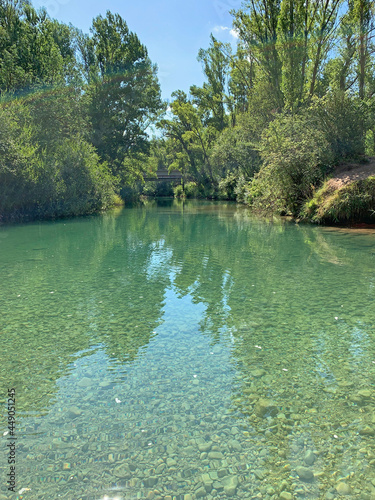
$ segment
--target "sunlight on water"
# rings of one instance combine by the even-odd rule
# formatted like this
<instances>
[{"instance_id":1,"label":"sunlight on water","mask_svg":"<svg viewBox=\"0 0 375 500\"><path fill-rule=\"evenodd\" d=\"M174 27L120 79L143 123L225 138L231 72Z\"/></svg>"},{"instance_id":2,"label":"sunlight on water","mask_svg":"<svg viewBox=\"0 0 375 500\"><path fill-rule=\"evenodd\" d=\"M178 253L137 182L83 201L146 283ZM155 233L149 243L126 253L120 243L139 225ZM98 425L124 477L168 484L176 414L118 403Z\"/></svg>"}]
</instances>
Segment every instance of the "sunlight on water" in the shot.
<instances>
[{"instance_id":1,"label":"sunlight on water","mask_svg":"<svg viewBox=\"0 0 375 500\"><path fill-rule=\"evenodd\" d=\"M0 227L1 276L0 363L1 418L0 499L34 499L109 500L136 499L183 500L223 498L291 499L335 499L343 495L370 500L375 497L375 350L374 335L375 233L297 225L280 220L265 221L250 217L246 209L233 204L164 202L90 218ZM8 391L14 387L16 395L16 492L8 491L9 456Z\"/></svg>"}]
</instances>

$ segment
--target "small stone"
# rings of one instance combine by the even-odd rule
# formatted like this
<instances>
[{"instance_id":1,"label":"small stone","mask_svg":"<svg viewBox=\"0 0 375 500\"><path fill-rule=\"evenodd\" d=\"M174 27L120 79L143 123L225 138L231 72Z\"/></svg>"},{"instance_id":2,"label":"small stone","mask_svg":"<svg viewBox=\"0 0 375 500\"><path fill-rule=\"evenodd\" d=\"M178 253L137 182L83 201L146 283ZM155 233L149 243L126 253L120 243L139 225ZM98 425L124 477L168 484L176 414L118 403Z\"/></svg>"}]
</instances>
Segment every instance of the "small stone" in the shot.
<instances>
[{"instance_id":1,"label":"small stone","mask_svg":"<svg viewBox=\"0 0 375 500\"><path fill-rule=\"evenodd\" d=\"M273 487L269 487L266 489L266 493L271 496L275 494L275 491Z\"/></svg>"},{"instance_id":2,"label":"small stone","mask_svg":"<svg viewBox=\"0 0 375 500\"><path fill-rule=\"evenodd\" d=\"M218 460L222 460L224 457L222 453L220 452L214 451L209 453L208 454L208 458L211 459Z\"/></svg>"},{"instance_id":3,"label":"small stone","mask_svg":"<svg viewBox=\"0 0 375 500\"><path fill-rule=\"evenodd\" d=\"M225 469L219 469L218 471L217 469L217 474L220 479L226 476L227 474L227 470Z\"/></svg>"},{"instance_id":4,"label":"small stone","mask_svg":"<svg viewBox=\"0 0 375 500\"><path fill-rule=\"evenodd\" d=\"M284 492L281 492L279 496L280 500L292 500L293 497L291 493L286 491L282 491Z\"/></svg>"},{"instance_id":5,"label":"small stone","mask_svg":"<svg viewBox=\"0 0 375 500\"><path fill-rule=\"evenodd\" d=\"M167 458L166 462L168 467L171 467L177 465L177 464L176 460L175 460L171 458Z\"/></svg>"},{"instance_id":6,"label":"small stone","mask_svg":"<svg viewBox=\"0 0 375 500\"><path fill-rule=\"evenodd\" d=\"M276 406L275 403L267 399L261 398L261 400L260 398L255 406L255 414L259 417L263 418L268 415L275 416L277 415L278 411Z\"/></svg>"},{"instance_id":7,"label":"small stone","mask_svg":"<svg viewBox=\"0 0 375 500\"><path fill-rule=\"evenodd\" d=\"M158 481L158 477L152 476L151 476L144 479L144 483L145 487L150 488L156 485Z\"/></svg>"},{"instance_id":8,"label":"small stone","mask_svg":"<svg viewBox=\"0 0 375 500\"><path fill-rule=\"evenodd\" d=\"M307 450L304 456L304 461L307 465L311 465L310 466L314 464L316 458L315 455L312 450Z\"/></svg>"},{"instance_id":9,"label":"small stone","mask_svg":"<svg viewBox=\"0 0 375 500\"><path fill-rule=\"evenodd\" d=\"M371 436L375 434L375 429L369 426L365 426L359 430L359 434L362 435L367 435Z\"/></svg>"},{"instance_id":10,"label":"small stone","mask_svg":"<svg viewBox=\"0 0 375 500\"><path fill-rule=\"evenodd\" d=\"M81 415L82 414L82 410L75 406L72 406L68 411L68 416L73 419Z\"/></svg>"},{"instance_id":11,"label":"small stone","mask_svg":"<svg viewBox=\"0 0 375 500\"><path fill-rule=\"evenodd\" d=\"M262 377L262 376L266 375L267 372L263 369L255 369L250 372L253 377L258 378Z\"/></svg>"},{"instance_id":12,"label":"small stone","mask_svg":"<svg viewBox=\"0 0 375 500\"><path fill-rule=\"evenodd\" d=\"M196 498L201 498L206 496L206 491L204 487L200 487L196 492L195 490L195 494Z\"/></svg>"},{"instance_id":13,"label":"small stone","mask_svg":"<svg viewBox=\"0 0 375 500\"><path fill-rule=\"evenodd\" d=\"M301 466L296 468L296 471L300 479L304 481L311 481L314 477L314 476L313 472L309 469Z\"/></svg>"},{"instance_id":14,"label":"small stone","mask_svg":"<svg viewBox=\"0 0 375 500\"><path fill-rule=\"evenodd\" d=\"M210 492L212 488L212 484L213 482L209 475L210 474L204 473L206 474L202 474L201 479L202 482L205 488L208 493Z\"/></svg>"},{"instance_id":15,"label":"small stone","mask_svg":"<svg viewBox=\"0 0 375 500\"><path fill-rule=\"evenodd\" d=\"M263 471L259 470L254 470L254 473L257 478L262 481L265 477L265 473Z\"/></svg>"},{"instance_id":16,"label":"small stone","mask_svg":"<svg viewBox=\"0 0 375 500\"><path fill-rule=\"evenodd\" d=\"M287 489L288 489L288 482L286 480L282 480L284 481L281 481L279 488L280 493L281 492Z\"/></svg>"},{"instance_id":17,"label":"small stone","mask_svg":"<svg viewBox=\"0 0 375 500\"><path fill-rule=\"evenodd\" d=\"M129 468L127 464L122 464L116 467L115 467L113 472L115 476L123 479L127 480L131 478L131 474Z\"/></svg>"},{"instance_id":18,"label":"small stone","mask_svg":"<svg viewBox=\"0 0 375 500\"><path fill-rule=\"evenodd\" d=\"M343 482L339 482L336 486L336 490L339 495L350 495L351 493L351 489L349 485Z\"/></svg>"},{"instance_id":19,"label":"small stone","mask_svg":"<svg viewBox=\"0 0 375 500\"><path fill-rule=\"evenodd\" d=\"M205 442L198 445L198 448L200 452L206 452L210 451L211 448L213 443L210 440L209 442Z\"/></svg>"},{"instance_id":20,"label":"small stone","mask_svg":"<svg viewBox=\"0 0 375 500\"><path fill-rule=\"evenodd\" d=\"M83 377L78 383L77 385L80 387L88 387L92 385L93 383L92 379L91 379L87 377Z\"/></svg>"},{"instance_id":21,"label":"small stone","mask_svg":"<svg viewBox=\"0 0 375 500\"><path fill-rule=\"evenodd\" d=\"M162 464L159 464L155 471L155 472L157 475L161 475L163 472L166 466L163 462Z\"/></svg>"},{"instance_id":22,"label":"small stone","mask_svg":"<svg viewBox=\"0 0 375 500\"><path fill-rule=\"evenodd\" d=\"M228 442L228 446L233 450L237 451L241 451L242 449L242 447L238 440L233 439Z\"/></svg>"},{"instance_id":23,"label":"small stone","mask_svg":"<svg viewBox=\"0 0 375 500\"><path fill-rule=\"evenodd\" d=\"M222 483L224 484L224 493L228 496L232 496L235 494L238 484L238 480L237 476L228 476L222 479Z\"/></svg>"},{"instance_id":24,"label":"small stone","mask_svg":"<svg viewBox=\"0 0 375 500\"><path fill-rule=\"evenodd\" d=\"M193 500L192 496L190 495L192 494L185 494L184 496L184 500Z\"/></svg>"},{"instance_id":25,"label":"small stone","mask_svg":"<svg viewBox=\"0 0 375 500\"><path fill-rule=\"evenodd\" d=\"M193 446L188 446L184 448L184 452L189 455L193 455L195 452L196 451Z\"/></svg>"},{"instance_id":26,"label":"small stone","mask_svg":"<svg viewBox=\"0 0 375 500\"><path fill-rule=\"evenodd\" d=\"M358 391L358 396L364 399L370 399L372 394L370 390L366 389Z\"/></svg>"}]
</instances>

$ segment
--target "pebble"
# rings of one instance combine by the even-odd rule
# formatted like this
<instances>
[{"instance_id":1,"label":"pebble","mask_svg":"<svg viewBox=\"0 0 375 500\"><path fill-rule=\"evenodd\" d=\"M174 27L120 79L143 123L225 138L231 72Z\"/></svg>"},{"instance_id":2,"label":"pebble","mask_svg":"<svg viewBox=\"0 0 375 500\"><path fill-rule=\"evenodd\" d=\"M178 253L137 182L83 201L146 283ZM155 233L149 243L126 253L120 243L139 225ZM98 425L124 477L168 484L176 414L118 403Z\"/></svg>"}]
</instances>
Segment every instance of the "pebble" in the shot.
<instances>
[{"instance_id":1,"label":"pebble","mask_svg":"<svg viewBox=\"0 0 375 500\"><path fill-rule=\"evenodd\" d=\"M88 387L92 385L93 384L93 380L87 377L83 377L78 383L77 385L80 387Z\"/></svg>"},{"instance_id":2,"label":"pebble","mask_svg":"<svg viewBox=\"0 0 375 500\"><path fill-rule=\"evenodd\" d=\"M82 414L82 410L75 406L72 406L68 411L68 416L73 419L81 415Z\"/></svg>"},{"instance_id":3,"label":"pebble","mask_svg":"<svg viewBox=\"0 0 375 500\"><path fill-rule=\"evenodd\" d=\"M213 443L210 441L208 442L202 443L198 445L198 448L200 452L206 452L210 451L211 448Z\"/></svg>"},{"instance_id":4,"label":"pebble","mask_svg":"<svg viewBox=\"0 0 375 500\"><path fill-rule=\"evenodd\" d=\"M228 445L231 449L236 451L240 451L242 450L242 446L241 446L240 442L234 439L229 441L228 440Z\"/></svg>"},{"instance_id":5,"label":"pebble","mask_svg":"<svg viewBox=\"0 0 375 500\"><path fill-rule=\"evenodd\" d=\"M292 500L293 497L291 493L286 491L282 491L284 492L281 492L279 496L280 500Z\"/></svg>"},{"instance_id":6,"label":"pebble","mask_svg":"<svg viewBox=\"0 0 375 500\"><path fill-rule=\"evenodd\" d=\"M238 480L237 476L228 476L222 479L222 483L224 484L224 493L228 496L232 496L235 494L238 484Z\"/></svg>"},{"instance_id":7,"label":"pebble","mask_svg":"<svg viewBox=\"0 0 375 500\"><path fill-rule=\"evenodd\" d=\"M255 414L259 417L264 418L264 417L269 415L274 416L278 413L277 408L275 403L270 400L262 398L260 399L259 399L255 406Z\"/></svg>"},{"instance_id":8,"label":"pebble","mask_svg":"<svg viewBox=\"0 0 375 500\"><path fill-rule=\"evenodd\" d=\"M127 464L122 464L116 467L115 467L113 472L116 477L121 478L126 480L131 478L131 474L129 468Z\"/></svg>"},{"instance_id":9,"label":"pebble","mask_svg":"<svg viewBox=\"0 0 375 500\"><path fill-rule=\"evenodd\" d=\"M221 452L213 451L209 453L208 454L208 458L211 459L218 460L222 460L224 457L222 453Z\"/></svg>"},{"instance_id":10,"label":"pebble","mask_svg":"<svg viewBox=\"0 0 375 500\"><path fill-rule=\"evenodd\" d=\"M375 433L375 429L369 426L365 426L359 430L359 434L362 435L366 435L373 436Z\"/></svg>"},{"instance_id":11,"label":"pebble","mask_svg":"<svg viewBox=\"0 0 375 500\"><path fill-rule=\"evenodd\" d=\"M340 482L336 485L336 489L339 495L350 495L351 493L351 489L349 485L344 482Z\"/></svg>"},{"instance_id":12,"label":"pebble","mask_svg":"<svg viewBox=\"0 0 375 500\"><path fill-rule=\"evenodd\" d=\"M296 468L296 471L299 478L304 481L311 481L314 477L314 475L312 471L305 467L301 466Z\"/></svg>"},{"instance_id":13,"label":"pebble","mask_svg":"<svg viewBox=\"0 0 375 500\"><path fill-rule=\"evenodd\" d=\"M206 496L206 491L204 487L200 487L199 489L195 491L195 497L198 498L202 498Z\"/></svg>"},{"instance_id":14,"label":"pebble","mask_svg":"<svg viewBox=\"0 0 375 500\"><path fill-rule=\"evenodd\" d=\"M281 481L281 482L279 486L279 491L281 492L287 489L288 487L288 482L285 480Z\"/></svg>"},{"instance_id":15,"label":"pebble","mask_svg":"<svg viewBox=\"0 0 375 500\"><path fill-rule=\"evenodd\" d=\"M304 456L304 461L307 465L311 465L310 466L314 464L316 458L315 455L312 450L307 450Z\"/></svg>"}]
</instances>

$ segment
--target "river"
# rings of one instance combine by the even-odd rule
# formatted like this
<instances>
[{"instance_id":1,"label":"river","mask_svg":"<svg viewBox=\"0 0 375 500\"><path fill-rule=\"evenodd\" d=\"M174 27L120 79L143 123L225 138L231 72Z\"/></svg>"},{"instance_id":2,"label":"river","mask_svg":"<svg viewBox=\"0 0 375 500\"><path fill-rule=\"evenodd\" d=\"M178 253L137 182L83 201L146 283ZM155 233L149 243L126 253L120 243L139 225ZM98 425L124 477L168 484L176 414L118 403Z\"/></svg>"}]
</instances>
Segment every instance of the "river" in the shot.
<instances>
[{"instance_id":1,"label":"river","mask_svg":"<svg viewBox=\"0 0 375 500\"><path fill-rule=\"evenodd\" d=\"M94 500L147 499L184 500L220 498L247 499L337 498L340 494L362 499L375 499L375 231L346 230L295 224L282 219L257 219L244 207L226 203L164 201L133 208L126 208L92 217L0 227L0 319L1 481L0 498ZM10 491L10 452L15 443L15 492ZM12 409L7 392L15 389L15 427L7 428Z\"/></svg>"}]
</instances>

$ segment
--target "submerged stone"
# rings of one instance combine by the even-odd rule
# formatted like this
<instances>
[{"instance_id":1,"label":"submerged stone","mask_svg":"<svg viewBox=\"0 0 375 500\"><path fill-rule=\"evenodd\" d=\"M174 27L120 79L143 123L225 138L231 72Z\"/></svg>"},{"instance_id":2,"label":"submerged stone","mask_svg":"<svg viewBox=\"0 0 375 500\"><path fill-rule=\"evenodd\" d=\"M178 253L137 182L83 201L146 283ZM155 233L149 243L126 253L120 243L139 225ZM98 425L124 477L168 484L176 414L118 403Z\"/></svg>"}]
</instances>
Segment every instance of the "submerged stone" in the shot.
<instances>
[{"instance_id":1,"label":"submerged stone","mask_svg":"<svg viewBox=\"0 0 375 500\"><path fill-rule=\"evenodd\" d=\"M259 417L263 418L270 415L275 417L278 412L276 404L272 401L267 399L262 398L260 399L259 399L255 406L255 414Z\"/></svg>"},{"instance_id":2,"label":"submerged stone","mask_svg":"<svg viewBox=\"0 0 375 500\"><path fill-rule=\"evenodd\" d=\"M292 500L293 497L291 493L286 491L282 491L284 492L281 492L279 496L280 500Z\"/></svg>"},{"instance_id":3,"label":"submerged stone","mask_svg":"<svg viewBox=\"0 0 375 500\"><path fill-rule=\"evenodd\" d=\"M312 450L307 450L304 456L304 462L308 465L313 465L315 461L316 458L315 455Z\"/></svg>"},{"instance_id":4,"label":"submerged stone","mask_svg":"<svg viewBox=\"0 0 375 500\"><path fill-rule=\"evenodd\" d=\"M344 496L347 495L351 495L351 489L349 485L344 482L339 482L336 487L337 493Z\"/></svg>"},{"instance_id":5,"label":"submerged stone","mask_svg":"<svg viewBox=\"0 0 375 500\"><path fill-rule=\"evenodd\" d=\"M210 441L208 442L202 443L198 445L198 448L200 452L206 452L210 451L211 448L213 443Z\"/></svg>"},{"instance_id":6,"label":"submerged stone","mask_svg":"<svg viewBox=\"0 0 375 500\"><path fill-rule=\"evenodd\" d=\"M365 426L359 430L359 434L362 435L367 435L371 436L375 435L375 430L374 428L369 426Z\"/></svg>"},{"instance_id":7,"label":"submerged stone","mask_svg":"<svg viewBox=\"0 0 375 500\"><path fill-rule=\"evenodd\" d=\"M116 477L123 479L130 479L131 477L131 473L127 464L124 463L116 467L115 468L113 472Z\"/></svg>"},{"instance_id":8,"label":"submerged stone","mask_svg":"<svg viewBox=\"0 0 375 500\"><path fill-rule=\"evenodd\" d=\"M301 467L297 467L296 470L298 477L303 481L311 481L314 477L314 475L312 471L306 467L300 466Z\"/></svg>"},{"instance_id":9,"label":"submerged stone","mask_svg":"<svg viewBox=\"0 0 375 500\"><path fill-rule=\"evenodd\" d=\"M238 480L237 476L228 476L224 478L223 477L222 482L224 486L224 493L228 496L232 496L235 494L238 484Z\"/></svg>"}]
</instances>

